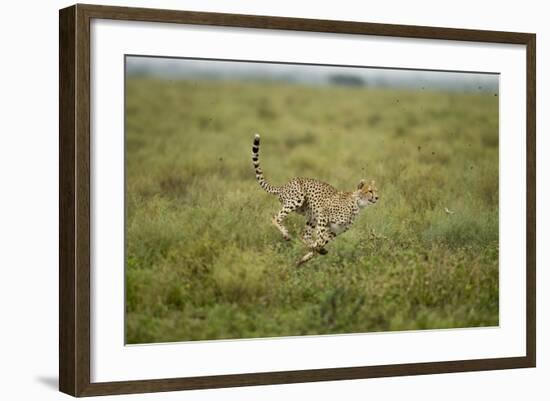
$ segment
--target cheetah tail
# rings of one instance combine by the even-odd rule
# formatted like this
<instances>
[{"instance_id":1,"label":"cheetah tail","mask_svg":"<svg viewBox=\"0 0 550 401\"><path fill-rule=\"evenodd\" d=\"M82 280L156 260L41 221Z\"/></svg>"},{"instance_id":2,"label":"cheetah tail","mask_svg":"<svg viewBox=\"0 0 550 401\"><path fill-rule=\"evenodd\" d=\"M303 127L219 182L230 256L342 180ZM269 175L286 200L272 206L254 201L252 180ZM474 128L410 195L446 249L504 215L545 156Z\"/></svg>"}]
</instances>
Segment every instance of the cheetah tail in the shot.
<instances>
[{"instance_id":1,"label":"cheetah tail","mask_svg":"<svg viewBox=\"0 0 550 401\"><path fill-rule=\"evenodd\" d=\"M256 178L263 189L269 193L276 194L280 191L277 187L273 186L266 181L259 163L260 134L255 134L252 149L252 159L253 165L255 169Z\"/></svg>"}]
</instances>

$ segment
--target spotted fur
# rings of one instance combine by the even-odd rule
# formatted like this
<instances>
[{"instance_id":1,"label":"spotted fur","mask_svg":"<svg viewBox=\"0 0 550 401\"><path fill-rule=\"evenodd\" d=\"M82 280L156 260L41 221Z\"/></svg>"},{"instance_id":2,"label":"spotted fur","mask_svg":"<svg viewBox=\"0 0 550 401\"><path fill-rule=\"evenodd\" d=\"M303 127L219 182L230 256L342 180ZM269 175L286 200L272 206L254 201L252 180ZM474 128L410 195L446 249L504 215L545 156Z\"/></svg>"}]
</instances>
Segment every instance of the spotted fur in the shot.
<instances>
[{"instance_id":1,"label":"spotted fur","mask_svg":"<svg viewBox=\"0 0 550 401\"><path fill-rule=\"evenodd\" d=\"M272 222L282 234L285 240L289 240L290 236L283 222L289 213L294 212L304 215L306 219L306 226L302 237L303 241L308 248L308 253L297 263L299 265L311 259L316 254L327 254L325 246L337 236L349 229L362 209L367 206L377 202L378 196L374 181L367 185L364 179L360 181L355 191L349 192L339 191L331 185L315 179L299 177L293 178L285 184L279 187L274 186L267 182L260 166L259 157L260 137L257 133L254 138L252 149L252 160L257 180L262 188L267 192L276 195L283 206L273 218Z\"/></svg>"}]
</instances>

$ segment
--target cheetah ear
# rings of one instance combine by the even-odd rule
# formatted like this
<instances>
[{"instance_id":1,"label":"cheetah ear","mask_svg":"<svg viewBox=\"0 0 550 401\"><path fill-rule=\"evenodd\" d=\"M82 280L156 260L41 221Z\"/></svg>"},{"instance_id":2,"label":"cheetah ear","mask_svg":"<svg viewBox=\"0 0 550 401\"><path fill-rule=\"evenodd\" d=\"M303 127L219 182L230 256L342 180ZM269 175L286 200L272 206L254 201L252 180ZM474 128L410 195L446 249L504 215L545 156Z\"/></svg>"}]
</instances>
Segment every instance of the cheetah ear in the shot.
<instances>
[{"instance_id":1,"label":"cheetah ear","mask_svg":"<svg viewBox=\"0 0 550 401\"><path fill-rule=\"evenodd\" d=\"M375 181L373 180L371 180L371 184L369 184L373 187L375 187Z\"/></svg>"},{"instance_id":2,"label":"cheetah ear","mask_svg":"<svg viewBox=\"0 0 550 401\"><path fill-rule=\"evenodd\" d=\"M365 185L366 181L363 179L361 179L357 187L358 190L362 189Z\"/></svg>"}]
</instances>

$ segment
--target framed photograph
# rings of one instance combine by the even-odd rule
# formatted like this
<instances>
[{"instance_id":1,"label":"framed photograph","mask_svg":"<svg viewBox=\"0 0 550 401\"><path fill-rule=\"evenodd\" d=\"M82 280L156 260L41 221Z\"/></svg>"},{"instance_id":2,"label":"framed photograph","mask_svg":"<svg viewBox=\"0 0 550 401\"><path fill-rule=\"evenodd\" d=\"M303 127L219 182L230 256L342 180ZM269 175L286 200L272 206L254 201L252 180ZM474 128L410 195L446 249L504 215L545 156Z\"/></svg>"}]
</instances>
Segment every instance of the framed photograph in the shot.
<instances>
[{"instance_id":1,"label":"framed photograph","mask_svg":"<svg viewBox=\"0 0 550 401\"><path fill-rule=\"evenodd\" d=\"M74 396L84 396L535 367L535 34L86 5L75 5L60 11L60 390Z\"/></svg>"}]
</instances>

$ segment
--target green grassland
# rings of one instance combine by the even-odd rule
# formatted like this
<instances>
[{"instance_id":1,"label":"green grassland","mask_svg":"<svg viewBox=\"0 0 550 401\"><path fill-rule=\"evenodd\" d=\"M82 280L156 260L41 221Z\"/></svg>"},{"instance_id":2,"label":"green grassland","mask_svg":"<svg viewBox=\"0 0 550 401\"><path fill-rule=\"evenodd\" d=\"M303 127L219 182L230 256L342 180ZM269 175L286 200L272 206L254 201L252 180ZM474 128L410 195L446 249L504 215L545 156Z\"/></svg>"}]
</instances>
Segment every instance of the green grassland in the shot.
<instances>
[{"instance_id":1,"label":"green grassland","mask_svg":"<svg viewBox=\"0 0 550 401\"><path fill-rule=\"evenodd\" d=\"M126 338L128 344L172 341L491 326L498 325L498 95L491 93L456 93L424 90L408 91L345 87L318 87L266 82L176 81L129 77L126 92ZM361 178L376 180L380 197L377 205L365 208L352 228L329 245L327 256L318 256L298 269L294 264L306 252L299 238L305 221L301 215L291 215L286 222L294 239L286 243L270 221L280 206L277 198L264 192L256 182L251 161L251 143L255 132L262 134L261 165L269 182L279 186L296 175L321 179L342 190L353 190Z\"/></svg>"}]
</instances>

